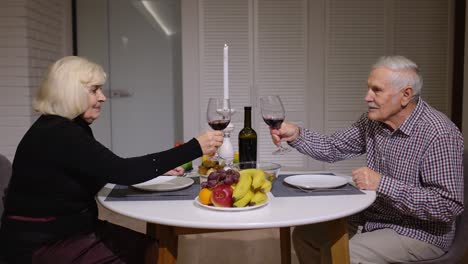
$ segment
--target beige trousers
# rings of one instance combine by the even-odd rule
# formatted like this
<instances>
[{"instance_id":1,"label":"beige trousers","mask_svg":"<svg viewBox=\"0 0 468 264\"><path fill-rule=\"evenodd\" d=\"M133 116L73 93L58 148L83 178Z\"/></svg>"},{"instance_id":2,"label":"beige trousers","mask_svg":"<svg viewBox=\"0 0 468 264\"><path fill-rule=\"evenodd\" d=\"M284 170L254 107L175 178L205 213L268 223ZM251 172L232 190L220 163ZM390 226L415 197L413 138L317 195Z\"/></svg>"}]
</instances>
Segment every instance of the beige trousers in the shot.
<instances>
[{"instance_id":1,"label":"beige trousers","mask_svg":"<svg viewBox=\"0 0 468 264\"><path fill-rule=\"evenodd\" d=\"M374 264L413 261L417 261L437 258L445 253L442 249L422 241L400 235L391 229L384 229L361 233L360 227L349 224L348 229L350 239L349 243L350 251L350 262L353 264L365 264L370 263ZM300 263L320 263L324 264L331 263L330 243L327 239L326 229L322 223L311 225L299 226L294 229L292 238L295 251Z\"/></svg>"}]
</instances>

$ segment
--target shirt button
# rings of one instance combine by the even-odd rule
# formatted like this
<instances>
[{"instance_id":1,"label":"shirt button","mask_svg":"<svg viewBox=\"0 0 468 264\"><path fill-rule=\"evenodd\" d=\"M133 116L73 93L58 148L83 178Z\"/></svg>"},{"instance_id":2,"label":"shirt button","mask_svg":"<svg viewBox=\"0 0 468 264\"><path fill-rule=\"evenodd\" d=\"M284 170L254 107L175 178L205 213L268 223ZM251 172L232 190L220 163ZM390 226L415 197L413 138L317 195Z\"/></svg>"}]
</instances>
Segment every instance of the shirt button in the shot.
<instances>
[{"instance_id":1,"label":"shirt button","mask_svg":"<svg viewBox=\"0 0 468 264\"><path fill-rule=\"evenodd\" d=\"M157 159L153 159L153 162L157 161L155 160Z\"/></svg>"},{"instance_id":2,"label":"shirt button","mask_svg":"<svg viewBox=\"0 0 468 264\"><path fill-rule=\"evenodd\" d=\"M157 172L158 172L158 169L154 170Z\"/></svg>"}]
</instances>

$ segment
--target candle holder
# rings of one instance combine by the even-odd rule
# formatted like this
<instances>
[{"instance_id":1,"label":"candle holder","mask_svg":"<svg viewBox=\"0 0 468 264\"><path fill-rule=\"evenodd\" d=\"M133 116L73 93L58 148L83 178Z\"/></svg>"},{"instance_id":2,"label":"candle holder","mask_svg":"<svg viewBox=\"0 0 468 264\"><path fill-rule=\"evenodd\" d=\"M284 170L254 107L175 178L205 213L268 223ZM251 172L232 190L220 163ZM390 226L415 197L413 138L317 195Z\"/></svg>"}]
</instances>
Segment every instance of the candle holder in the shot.
<instances>
[{"instance_id":1,"label":"candle holder","mask_svg":"<svg viewBox=\"0 0 468 264\"><path fill-rule=\"evenodd\" d=\"M232 143L230 139L231 134L235 128L231 121L228 126L223 130L224 134L224 135L223 143L218 150L218 156L222 159L224 160L227 169L228 168L232 167L232 166L234 158L234 149ZM231 119L232 121L232 117L236 112L236 110L231 108L232 109L229 109L231 115Z\"/></svg>"}]
</instances>

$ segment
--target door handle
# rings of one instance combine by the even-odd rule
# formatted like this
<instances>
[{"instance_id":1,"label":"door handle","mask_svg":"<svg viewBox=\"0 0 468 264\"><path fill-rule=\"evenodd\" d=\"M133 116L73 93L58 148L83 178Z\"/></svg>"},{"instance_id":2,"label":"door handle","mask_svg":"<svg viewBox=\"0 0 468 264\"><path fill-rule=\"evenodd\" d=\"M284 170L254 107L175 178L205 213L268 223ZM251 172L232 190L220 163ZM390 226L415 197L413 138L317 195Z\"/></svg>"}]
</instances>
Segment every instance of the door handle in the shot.
<instances>
[{"instance_id":1,"label":"door handle","mask_svg":"<svg viewBox=\"0 0 468 264\"><path fill-rule=\"evenodd\" d=\"M118 90L111 90L106 92L106 96L110 98L122 98L134 96L132 95L134 94L126 90L122 90L116 89Z\"/></svg>"}]
</instances>

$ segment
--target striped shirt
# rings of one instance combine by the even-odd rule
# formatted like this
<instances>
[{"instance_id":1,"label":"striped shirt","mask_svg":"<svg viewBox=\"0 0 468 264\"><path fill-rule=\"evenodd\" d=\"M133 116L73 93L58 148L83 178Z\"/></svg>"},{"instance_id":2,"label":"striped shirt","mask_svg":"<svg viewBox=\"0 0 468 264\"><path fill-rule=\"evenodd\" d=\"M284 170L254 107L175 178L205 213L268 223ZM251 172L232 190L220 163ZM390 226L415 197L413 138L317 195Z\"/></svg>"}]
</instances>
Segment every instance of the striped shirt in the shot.
<instances>
[{"instance_id":1,"label":"striped shirt","mask_svg":"<svg viewBox=\"0 0 468 264\"><path fill-rule=\"evenodd\" d=\"M455 219L463 210L463 168L462 164L463 154L463 138L459 130L445 115L431 107L420 98L416 107L411 114L399 128L392 131L383 123L368 119L367 113L362 115L359 120L346 129L336 132L329 136L317 133L301 128L299 137L289 144L300 152L308 155L315 159L330 163L367 154L367 166L383 176L376 191L377 196L376 201L366 210L352 217L351 220L363 225L366 232L389 227L401 235L427 242L447 251L453 241L455 228Z\"/></svg>"}]
</instances>

